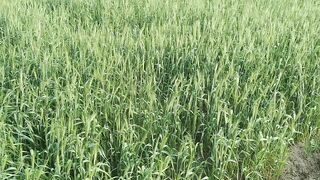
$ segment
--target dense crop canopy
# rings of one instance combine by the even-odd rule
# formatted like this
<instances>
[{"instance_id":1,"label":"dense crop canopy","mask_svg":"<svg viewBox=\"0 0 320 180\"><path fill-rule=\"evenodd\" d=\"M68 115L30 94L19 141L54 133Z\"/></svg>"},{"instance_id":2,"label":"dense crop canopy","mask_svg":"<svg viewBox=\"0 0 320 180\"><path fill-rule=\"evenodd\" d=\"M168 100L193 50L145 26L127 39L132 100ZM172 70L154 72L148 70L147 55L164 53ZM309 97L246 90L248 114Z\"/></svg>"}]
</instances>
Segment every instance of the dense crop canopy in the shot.
<instances>
[{"instance_id":1,"label":"dense crop canopy","mask_svg":"<svg viewBox=\"0 0 320 180\"><path fill-rule=\"evenodd\" d=\"M289 145L301 141L312 142L313 147L318 146L320 76L320 2L312 0L108 0L0 0L0 179L116 179L202 179L267 179L277 178L283 169Z\"/></svg>"}]
</instances>

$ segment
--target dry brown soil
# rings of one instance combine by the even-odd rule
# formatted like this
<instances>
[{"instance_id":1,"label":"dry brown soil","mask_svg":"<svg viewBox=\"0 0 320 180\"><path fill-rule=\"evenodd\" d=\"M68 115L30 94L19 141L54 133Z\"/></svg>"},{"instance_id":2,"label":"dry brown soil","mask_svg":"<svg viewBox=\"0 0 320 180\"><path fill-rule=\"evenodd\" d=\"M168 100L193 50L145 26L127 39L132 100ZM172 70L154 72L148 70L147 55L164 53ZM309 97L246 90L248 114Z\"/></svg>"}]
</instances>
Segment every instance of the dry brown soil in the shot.
<instances>
[{"instance_id":1,"label":"dry brown soil","mask_svg":"<svg viewBox=\"0 0 320 180\"><path fill-rule=\"evenodd\" d=\"M303 145L304 144L297 144L292 147L291 150L287 164L284 172L282 175L281 180L320 180L320 153L306 153L305 149Z\"/></svg>"}]
</instances>

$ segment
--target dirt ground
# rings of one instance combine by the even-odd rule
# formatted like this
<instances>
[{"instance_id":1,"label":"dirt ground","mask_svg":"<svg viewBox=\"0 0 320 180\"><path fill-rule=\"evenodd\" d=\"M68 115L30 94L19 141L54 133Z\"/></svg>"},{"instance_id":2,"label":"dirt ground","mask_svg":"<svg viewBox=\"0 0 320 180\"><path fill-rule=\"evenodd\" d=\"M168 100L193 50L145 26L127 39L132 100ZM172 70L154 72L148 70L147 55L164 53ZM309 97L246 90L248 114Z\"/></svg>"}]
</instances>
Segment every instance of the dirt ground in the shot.
<instances>
[{"instance_id":1,"label":"dirt ground","mask_svg":"<svg viewBox=\"0 0 320 180\"><path fill-rule=\"evenodd\" d=\"M320 180L320 153L308 154L305 151L303 144L297 144L291 148L291 153L290 153L286 168L281 178L281 180Z\"/></svg>"}]
</instances>

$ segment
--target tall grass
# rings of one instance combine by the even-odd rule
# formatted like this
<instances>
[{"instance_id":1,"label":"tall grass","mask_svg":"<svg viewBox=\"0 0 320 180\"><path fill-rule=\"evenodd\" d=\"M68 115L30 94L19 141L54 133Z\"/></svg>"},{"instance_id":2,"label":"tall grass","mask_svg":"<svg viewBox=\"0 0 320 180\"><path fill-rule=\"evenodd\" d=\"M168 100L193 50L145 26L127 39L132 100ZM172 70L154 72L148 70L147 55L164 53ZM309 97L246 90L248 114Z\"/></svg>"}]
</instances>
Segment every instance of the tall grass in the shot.
<instances>
[{"instance_id":1,"label":"tall grass","mask_svg":"<svg viewBox=\"0 0 320 180\"><path fill-rule=\"evenodd\" d=\"M315 0L228 0L165 0L161 1L153 0L1 0L0 5L0 179L7 179L218 179L271 179L279 177L284 166L289 145L299 141L314 142L319 134L320 52L320 3Z\"/></svg>"}]
</instances>

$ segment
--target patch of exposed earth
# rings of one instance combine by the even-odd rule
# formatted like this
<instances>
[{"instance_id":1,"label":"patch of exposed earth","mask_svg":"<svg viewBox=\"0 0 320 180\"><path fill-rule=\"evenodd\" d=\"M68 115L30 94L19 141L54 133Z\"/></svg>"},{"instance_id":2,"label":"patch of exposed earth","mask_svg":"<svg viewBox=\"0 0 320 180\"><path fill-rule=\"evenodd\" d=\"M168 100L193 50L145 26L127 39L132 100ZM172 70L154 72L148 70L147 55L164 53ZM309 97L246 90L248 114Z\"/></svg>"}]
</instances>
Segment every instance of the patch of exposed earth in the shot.
<instances>
[{"instance_id":1,"label":"patch of exposed earth","mask_svg":"<svg viewBox=\"0 0 320 180\"><path fill-rule=\"evenodd\" d=\"M320 153L306 153L305 149L303 145L304 144L297 144L291 148L291 152L284 172L283 173L281 177L281 180L320 180Z\"/></svg>"}]
</instances>

